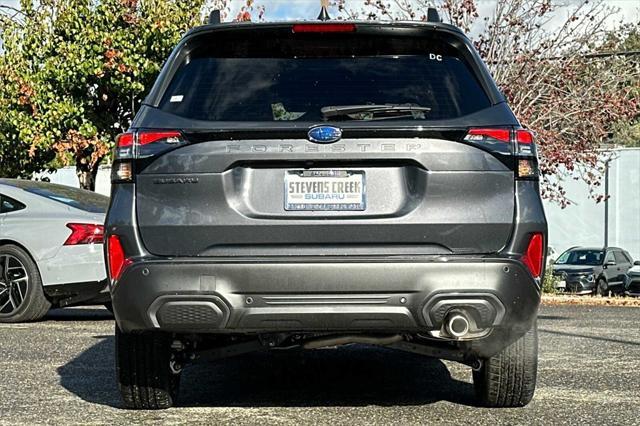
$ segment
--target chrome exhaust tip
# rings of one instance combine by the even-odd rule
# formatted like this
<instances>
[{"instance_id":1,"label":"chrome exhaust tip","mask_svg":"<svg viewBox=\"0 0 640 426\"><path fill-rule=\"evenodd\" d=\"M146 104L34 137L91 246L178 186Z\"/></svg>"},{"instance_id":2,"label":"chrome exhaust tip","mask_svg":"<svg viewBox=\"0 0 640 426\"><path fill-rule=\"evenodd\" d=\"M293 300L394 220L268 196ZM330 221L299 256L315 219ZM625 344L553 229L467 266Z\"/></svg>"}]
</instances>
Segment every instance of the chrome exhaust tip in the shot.
<instances>
[{"instance_id":1,"label":"chrome exhaust tip","mask_svg":"<svg viewBox=\"0 0 640 426\"><path fill-rule=\"evenodd\" d=\"M454 338L459 339L463 338L469 333L470 329L470 323L468 318L464 314L460 313L455 313L449 316L448 316L445 322L445 330L448 335Z\"/></svg>"}]
</instances>

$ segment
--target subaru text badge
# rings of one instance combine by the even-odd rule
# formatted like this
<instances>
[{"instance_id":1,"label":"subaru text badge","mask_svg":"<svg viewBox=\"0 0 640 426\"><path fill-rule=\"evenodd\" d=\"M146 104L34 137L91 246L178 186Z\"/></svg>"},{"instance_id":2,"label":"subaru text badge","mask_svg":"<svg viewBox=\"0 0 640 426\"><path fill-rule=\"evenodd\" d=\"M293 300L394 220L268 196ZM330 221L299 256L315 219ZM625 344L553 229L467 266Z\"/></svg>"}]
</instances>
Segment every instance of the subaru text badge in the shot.
<instances>
[{"instance_id":1,"label":"subaru text badge","mask_svg":"<svg viewBox=\"0 0 640 426\"><path fill-rule=\"evenodd\" d=\"M308 133L308 138L311 142L324 144L333 143L341 139L342 135L341 129L331 126L318 126L310 129Z\"/></svg>"}]
</instances>

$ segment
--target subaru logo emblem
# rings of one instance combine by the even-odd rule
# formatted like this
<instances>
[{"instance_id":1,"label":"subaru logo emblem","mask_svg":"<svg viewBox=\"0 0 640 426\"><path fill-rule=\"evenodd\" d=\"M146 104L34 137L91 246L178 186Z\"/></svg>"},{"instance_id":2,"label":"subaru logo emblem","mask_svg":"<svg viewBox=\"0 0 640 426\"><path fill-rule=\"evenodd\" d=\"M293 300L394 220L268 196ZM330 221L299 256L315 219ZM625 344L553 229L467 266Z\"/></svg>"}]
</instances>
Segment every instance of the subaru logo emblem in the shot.
<instances>
[{"instance_id":1,"label":"subaru logo emblem","mask_svg":"<svg viewBox=\"0 0 640 426\"><path fill-rule=\"evenodd\" d=\"M325 144L332 143L340 140L342 136L342 132L339 128L331 126L318 126L310 129L308 133L308 138L311 142Z\"/></svg>"}]
</instances>

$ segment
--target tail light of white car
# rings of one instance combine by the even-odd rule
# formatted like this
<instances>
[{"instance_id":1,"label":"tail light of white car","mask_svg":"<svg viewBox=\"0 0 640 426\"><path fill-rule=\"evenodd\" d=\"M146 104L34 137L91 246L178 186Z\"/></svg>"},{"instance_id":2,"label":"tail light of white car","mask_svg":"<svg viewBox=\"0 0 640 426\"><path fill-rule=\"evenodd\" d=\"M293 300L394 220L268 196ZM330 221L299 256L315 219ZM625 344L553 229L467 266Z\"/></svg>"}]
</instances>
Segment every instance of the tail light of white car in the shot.
<instances>
[{"instance_id":1,"label":"tail light of white car","mask_svg":"<svg viewBox=\"0 0 640 426\"><path fill-rule=\"evenodd\" d=\"M68 223L66 226L72 231L71 233L65 242L64 245L68 246L90 244L102 244L104 240L104 226L99 224L75 223Z\"/></svg>"}]
</instances>

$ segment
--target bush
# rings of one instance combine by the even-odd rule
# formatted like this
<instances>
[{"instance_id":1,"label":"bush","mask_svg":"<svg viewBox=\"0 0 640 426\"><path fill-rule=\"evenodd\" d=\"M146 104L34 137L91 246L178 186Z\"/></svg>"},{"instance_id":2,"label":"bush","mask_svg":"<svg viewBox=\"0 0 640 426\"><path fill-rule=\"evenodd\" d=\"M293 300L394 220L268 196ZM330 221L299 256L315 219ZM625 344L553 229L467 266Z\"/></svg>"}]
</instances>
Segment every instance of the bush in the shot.
<instances>
[{"instance_id":1,"label":"bush","mask_svg":"<svg viewBox=\"0 0 640 426\"><path fill-rule=\"evenodd\" d=\"M558 277L553 276L552 271L547 271L544 276L542 284L542 292L548 294L557 294L558 292L556 286L559 280Z\"/></svg>"}]
</instances>

